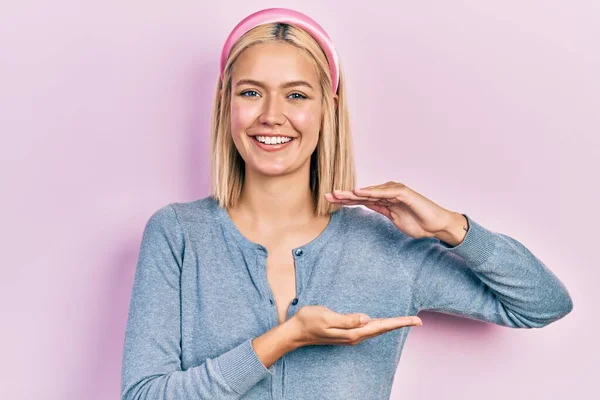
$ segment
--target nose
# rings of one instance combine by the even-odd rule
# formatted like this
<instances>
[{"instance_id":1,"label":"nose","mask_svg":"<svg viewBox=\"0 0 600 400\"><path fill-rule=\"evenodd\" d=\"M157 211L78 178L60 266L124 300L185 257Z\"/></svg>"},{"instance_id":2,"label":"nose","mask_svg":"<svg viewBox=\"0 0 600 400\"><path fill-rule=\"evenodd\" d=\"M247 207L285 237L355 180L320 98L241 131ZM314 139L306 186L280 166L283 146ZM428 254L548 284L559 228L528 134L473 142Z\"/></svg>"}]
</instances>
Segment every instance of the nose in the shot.
<instances>
[{"instance_id":1,"label":"nose","mask_svg":"<svg viewBox=\"0 0 600 400\"><path fill-rule=\"evenodd\" d=\"M278 96L268 96L263 103L263 107L261 115L259 117L259 122L263 124L271 125L281 125L285 123L284 107L285 105L283 99L278 98Z\"/></svg>"}]
</instances>

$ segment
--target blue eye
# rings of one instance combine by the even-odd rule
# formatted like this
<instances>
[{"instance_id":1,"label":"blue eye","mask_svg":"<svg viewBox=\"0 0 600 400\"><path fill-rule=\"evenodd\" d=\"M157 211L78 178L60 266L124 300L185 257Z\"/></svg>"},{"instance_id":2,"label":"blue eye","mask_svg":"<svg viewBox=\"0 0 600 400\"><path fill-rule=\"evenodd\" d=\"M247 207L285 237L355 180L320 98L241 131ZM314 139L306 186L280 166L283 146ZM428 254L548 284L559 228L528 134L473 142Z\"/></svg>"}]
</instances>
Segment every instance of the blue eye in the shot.
<instances>
[{"instance_id":1,"label":"blue eye","mask_svg":"<svg viewBox=\"0 0 600 400\"><path fill-rule=\"evenodd\" d=\"M297 95L301 97L296 97L293 99L306 99L307 97L299 93L293 93L290 95Z\"/></svg>"},{"instance_id":2,"label":"blue eye","mask_svg":"<svg viewBox=\"0 0 600 400\"><path fill-rule=\"evenodd\" d=\"M250 97L256 97L254 96L245 96L245 94L250 93L257 93L256 91L252 90L248 90L246 91L245 91L240 94L241 96Z\"/></svg>"},{"instance_id":3,"label":"blue eye","mask_svg":"<svg viewBox=\"0 0 600 400\"><path fill-rule=\"evenodd\" d=\"M240 95L244 97L257 97L258 92L257 92L254 90L247 90L240 93ZM293 93L289 95L292 96L296 95L300 97L292 97L292 99L297 100L302 99L306 99L307 97L299 93ZM251 94L252 93L255 95L248 95L246 94Z\"/></svg>"}]
</instances>

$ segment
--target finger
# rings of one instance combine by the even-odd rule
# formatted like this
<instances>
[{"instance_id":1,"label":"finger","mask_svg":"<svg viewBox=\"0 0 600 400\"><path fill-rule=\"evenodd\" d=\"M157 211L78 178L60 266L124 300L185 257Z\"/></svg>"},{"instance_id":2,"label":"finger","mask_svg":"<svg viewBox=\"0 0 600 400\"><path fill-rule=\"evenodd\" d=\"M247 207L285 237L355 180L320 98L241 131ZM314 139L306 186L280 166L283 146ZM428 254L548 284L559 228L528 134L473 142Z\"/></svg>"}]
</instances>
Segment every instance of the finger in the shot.
<instances>
[{"instance_id":1,"label":"finger","mask_svg":"<svg viewBox=\"0 0 600 400\"><path fill-rule=\"evenodd\" d=\"M326 199L327 200L331 202L339 202L339 200L334 197L332 193L327 193L324 195Z\"/></svg>"},{"instance_id":2,"label":"finger","mask_svg":"<svg viewBox=\"0 0 600 400\"><path fill-rule=\"evenodd\" d=\"M332 203L344 203L350 201L360 201L358 200L354 200L346 198L342 196L337 196L332 193L326 193L325 196L326 200L327 200ZM360 200L363 201L374 201L371 199L369 200Z\"/></svg>"},{"instance_id":3,"label":"finger","mask_svg":"<svg viewBox=\"0 0 600 400\"><path fill-rule=\"evenodd\" d=\"M356 200L372 200L372 198L370 197L366 197L358 196L352 191L334 190L333 192L333 196L338 199L343 200L343 199Z\"/></svg>"},{"instance_id":4,"label":"finger","mask_svg":"<svg viewBox=\"0 0 600 400\"><path fill-rule=\"evenodd\" d=\"M358 196L364 198L370 198L393 199L397 199L401 202L407 196L410 190L406 185L398 184L390 187L369 188L355 189L353 192Z\"/></svg>"},{"instance_id":5,"label":"finger","mask_svg":"<svg viewBox=\"0 0 600 400\"><path fill-rule=\"evenodd\" d=\"M344 329L332 328L328 330L329 334L334 337L346 338L351 340L356 334L357 331L360 336L375 336L393 330L410 326L422 326L422 322L420 318L415 316L401 316L399 317L371 319L367 325L353 329L352 328Z\"/></svg>"},{"instance_id":6,"label":"finger","mask_svg":"<svg viewBox=\"0 0 600 400\"><path fill-rule=\"evenodd\" d=\"M361 336L360 341L363 341L371 338L376 337L386 332L378 332L373 334L365 336ZM418 324L417 326L419 326Z\"/></svg>"},{"instance_id":7,"label":"finger","mask_svg":"<svg viewBox=\"0 0 600 400\"><path fill-rule=\"evenodd\" d=\"M379 318L371 319L369 323L364 327L363 327L365 334L377 334L377 332L382 333L392 330L404 327L411 326L422 325L422 322L420 318L415 316L398 316L400 317L383 318Z\"/></svg>"},{"instance_id":8,"label":"finger","mask_svg":"<svg viewBox=\"0 0 600 400\"><path fill-rule=\"evenodd\" d=\"M354 189L353 191L356 196L363 198L393 199L401 198L406 193L404 189L398 188L376 188L372 189Z\"/></svg>"},{"instance_id":9,"label":"finger","mask_svg":"<svg viewBox=\"0 0 600 400\"><path fill-rule=\"evenodd\" d=\"M362 326L370 320L369 316L365 314L360 313L346 314L341 314L331 311L325 314L329 328L345 330L355 328ZM361 322L361 317L364 317L365 322Z\"/></svg>"},{"instance_id":10,"label":"finger","mask_svg":"<svg viewBox=\"0 0 600 400\"><path fill-rule=\"evenodd\" d=\"M326 197L326 198L330 203L337 204L349 205L366 204L372 204L377 202L377 199L363 200L339 199Z\"/></svg>"},{"instance_id":11,"label":"finger","mask_svg":"<svg viewBox=\"0 0 600 400\"><path fill-rule=\"evenodd\" d=\"M361 205L374 204L374 202L372 201L362 201L344 200L335 200L337 201L333 201L332 203L344 205Z\"/></svg>"}]
</instances>

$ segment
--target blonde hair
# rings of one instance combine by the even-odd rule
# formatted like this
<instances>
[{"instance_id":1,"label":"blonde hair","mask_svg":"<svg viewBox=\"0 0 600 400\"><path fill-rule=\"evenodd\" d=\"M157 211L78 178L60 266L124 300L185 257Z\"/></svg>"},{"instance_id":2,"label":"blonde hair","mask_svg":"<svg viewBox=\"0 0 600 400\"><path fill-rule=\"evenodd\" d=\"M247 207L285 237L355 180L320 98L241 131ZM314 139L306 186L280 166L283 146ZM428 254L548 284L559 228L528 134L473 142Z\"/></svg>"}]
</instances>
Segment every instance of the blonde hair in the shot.
<instances>
[{"instance_id":1,"label":"blonde hair","mask_svg":"<svg viewBox=\"0 0 600 400\"><path fill-rule=\"evenodd\" d=\"M210 187L213 196L221 207L227 208L236 206L241 194L244 180L245 164L234 143L230 132L231 126L230 114L232 66L243 51L256 44L268 42L282 42L291 44L304 51L314 63L318 72L323 100L321 130L316 148L311 156L310 167L310 186L312 194L315 216L325 216L339 209L340 205L332 204L324 198L324 194L330 192L334 189L351 190L355 187L355 171L344 78L340 67L337 110L333 96L330 70L326 56L316 41L302 29L284 23L271 23L258 26L244 34L232 47L223 74L223 78L218 80L211 124L211 170Z\"/></svg>"}]
</instances>

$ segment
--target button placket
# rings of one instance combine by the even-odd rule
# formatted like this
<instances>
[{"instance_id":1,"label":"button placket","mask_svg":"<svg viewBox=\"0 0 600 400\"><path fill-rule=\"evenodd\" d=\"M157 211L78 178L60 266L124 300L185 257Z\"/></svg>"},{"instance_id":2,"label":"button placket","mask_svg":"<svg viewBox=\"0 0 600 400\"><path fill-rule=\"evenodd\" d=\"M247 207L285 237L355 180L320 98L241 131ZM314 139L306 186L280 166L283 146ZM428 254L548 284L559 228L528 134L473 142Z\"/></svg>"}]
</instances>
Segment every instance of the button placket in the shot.
<instances>
[{"instance_id":1,"label":"button placket","mask_svg":"<svg viewBox=\"0 0 600 400\"><path fill-rule=\"evenodd\" d=\"M292 300L288 306L288 318L292 317L299 302L300 291L302 290L303 269L302 268L303 261L303 256L305 256L305 252L303 248L297 248L293 250L295 274L296 276L296 297Z\"/></svg>"},{"instance_id":2,"label":"button placket","mask_svg":"<svg viewBox=\"0 0 600 400\"><path fill-rule=\"evenodd\" d=\"M256 269L260 271L260 283L265 297L269 302L269 328L273 328L278 324L278 320L276 306L274 300L273 294L268 282L268 278L266 274L266 260L268 256L267 249L261 245L257 245L255 249L256 255Z\"/></svg>"}]
</instances>

